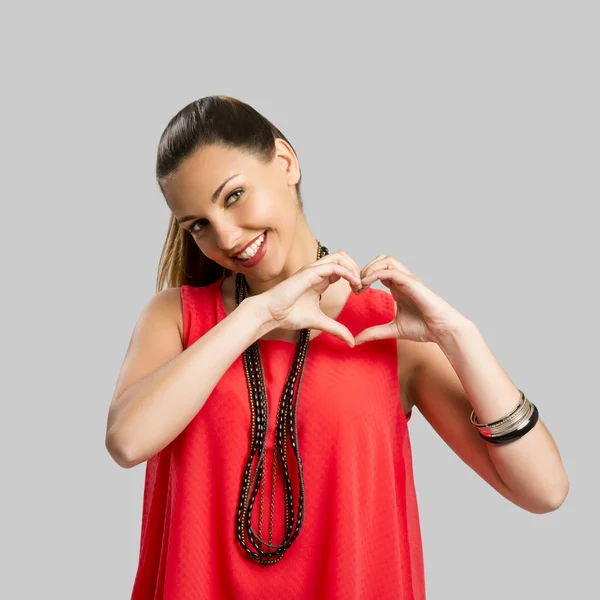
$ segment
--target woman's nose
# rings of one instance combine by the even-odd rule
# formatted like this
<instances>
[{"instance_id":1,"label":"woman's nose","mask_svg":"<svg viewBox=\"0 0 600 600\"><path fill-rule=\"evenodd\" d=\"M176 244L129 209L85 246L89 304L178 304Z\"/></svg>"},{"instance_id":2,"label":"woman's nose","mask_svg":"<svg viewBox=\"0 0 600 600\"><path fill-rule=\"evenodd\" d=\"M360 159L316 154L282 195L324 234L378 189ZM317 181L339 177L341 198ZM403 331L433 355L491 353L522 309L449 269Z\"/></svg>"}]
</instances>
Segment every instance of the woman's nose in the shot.
<instances>
[{"instance_id":1,"label":"woman's nose","mask_svg":"<svg viewBox=\"0 0 600 600\"><path fill-rule=\"evenodd\" d=\"M238 247L242 240L241 233L237 227L227 226L221 226L219 227L214 227L215 237L216 243L220 250L228 254L230 254L234 249Z\"/></svg>"}]
</instances>

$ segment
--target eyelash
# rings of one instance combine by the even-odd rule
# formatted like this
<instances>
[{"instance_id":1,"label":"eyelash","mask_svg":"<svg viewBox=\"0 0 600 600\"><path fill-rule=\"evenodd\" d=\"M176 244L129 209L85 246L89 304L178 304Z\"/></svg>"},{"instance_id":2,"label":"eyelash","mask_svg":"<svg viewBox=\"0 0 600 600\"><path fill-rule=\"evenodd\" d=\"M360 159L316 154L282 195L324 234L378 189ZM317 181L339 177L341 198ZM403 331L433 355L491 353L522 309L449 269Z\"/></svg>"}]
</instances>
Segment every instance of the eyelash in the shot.
<instances>
[{"instance_id":1,"label":"eyelash","mask_svg":"<svg viewBox=\"0 0 600 600\"><path fill-rule=\"evenodd\" d=\"M204 229L204 227L194 230L195 225L199 223L204 219L198 219L191 224L188 230L189 232L193 234L198 233ZM227 201L233 196L238 193L242 193L245 191L241 188L234 191L230 194L227 197L225 202L227 205ZM240 197L238 197L234 203L238 201Z\"/></svg>"}]
</instances>

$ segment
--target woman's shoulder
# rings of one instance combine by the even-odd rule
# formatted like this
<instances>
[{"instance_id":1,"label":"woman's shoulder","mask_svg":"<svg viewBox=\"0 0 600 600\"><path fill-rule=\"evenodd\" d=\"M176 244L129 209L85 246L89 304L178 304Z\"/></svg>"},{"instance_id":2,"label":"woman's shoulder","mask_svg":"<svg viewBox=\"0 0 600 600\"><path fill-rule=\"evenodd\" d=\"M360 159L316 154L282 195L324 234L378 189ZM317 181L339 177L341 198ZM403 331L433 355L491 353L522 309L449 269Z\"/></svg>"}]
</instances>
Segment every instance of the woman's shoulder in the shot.
<instances>
[{"instance_id":1,"label":"woman's shoulder","mask_svg":"<svg viewBox=\"0 0 600 600\"><path fill-rule=\"evenodd\" d=\"M160 311L166 318L171 319L177 326L180 335L183 341L183 301L182 296L184 287L192 287L190 286L180 286L176 287L168 287L156 293L151 302L156 306L155 310Z\"/></svg>"}]
</instances>

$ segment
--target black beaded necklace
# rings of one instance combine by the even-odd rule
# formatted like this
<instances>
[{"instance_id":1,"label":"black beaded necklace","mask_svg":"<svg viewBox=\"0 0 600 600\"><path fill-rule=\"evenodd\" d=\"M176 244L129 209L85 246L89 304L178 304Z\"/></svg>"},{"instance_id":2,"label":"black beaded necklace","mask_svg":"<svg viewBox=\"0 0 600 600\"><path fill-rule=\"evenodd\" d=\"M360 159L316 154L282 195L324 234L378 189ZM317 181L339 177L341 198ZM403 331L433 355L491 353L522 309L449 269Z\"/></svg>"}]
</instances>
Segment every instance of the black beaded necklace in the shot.
<instances>
[{"instance_id":1,"label":"black beaded necklace","mask_svg":"<svg viewBox=\"0 0 600 600\"><path fill-rule=\"evenodd\" d=\"M236 526L237 539L248 556L265 567L280 561L299 533L304 519L304 487L302 463L299 453L296 424L298 399L308 348L310 329L301 329L292 366L287 378L278 408L275 436L275 446L281 458L285 481L284 491L285 505L285 537L281 545L272 544L277 464L277 453L274 449L273 464L273 476L270 513L269 541L265 542L253 531L251 523L252 510L258 489L262 485L259 519L259 532L262 532L262 520L265 488L264 481L266 458L266 433L268 425L268 403L262 362L259 349L258 340L242 353L250 401L251 427L250 453L244 473L237 513ZM292 490L286 454L288 436L298 465L299 493L298 502L297 525L294 531L294 512ZM249 296L247 284L244 274L236 273L236 306ZM317 241L317 260L330 252ZM250 482L250 476L254 455L259 452L257 469ZM248 547L244 539L243 530L245 531L255 551ZM275 549L265 551L260 544ZM253 491L248 503L248 492L251 487ZM260 481L259 486L255 484L256 478ZM295 392L295 386L297 379L299 383Z\"/></svg>"}]
</instances>

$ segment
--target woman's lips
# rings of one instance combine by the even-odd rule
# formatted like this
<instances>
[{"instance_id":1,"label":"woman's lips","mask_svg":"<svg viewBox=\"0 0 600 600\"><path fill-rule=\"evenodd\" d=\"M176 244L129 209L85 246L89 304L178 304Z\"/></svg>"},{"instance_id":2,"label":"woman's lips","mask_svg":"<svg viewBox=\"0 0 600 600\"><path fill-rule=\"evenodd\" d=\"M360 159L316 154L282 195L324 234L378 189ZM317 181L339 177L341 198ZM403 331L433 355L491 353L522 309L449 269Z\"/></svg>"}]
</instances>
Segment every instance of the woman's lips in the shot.
<instances>
[{"instance_id":1,"label":"woman's lips","mask_svg":"<svg viewBox=\"0 0 600 600\"><path fill-rule=\"evenodd\" d=\"M237 255L241 254L243 252L254 243L261 237L261 235L265 234L267 232L262 232L262 233L252 240L240 251L234 255L232 255L232 258L237 258Z\"/></svg>"},{"instance_id":2,"label":"woman's lips","mask_svg":"<svg viewBox=\"0 0 600 600\"><path fill-rule=\"evenodd\" d=\"M243 266L247 268L251 267L257 264L264 256L266 252L268 240L268 236L266 230L264 233L264 239L261 245L258 249L254 256L246 260L236 257L233 258ZM258 239L259 235L256 239Z\"/></svg>"}]
</instances>

